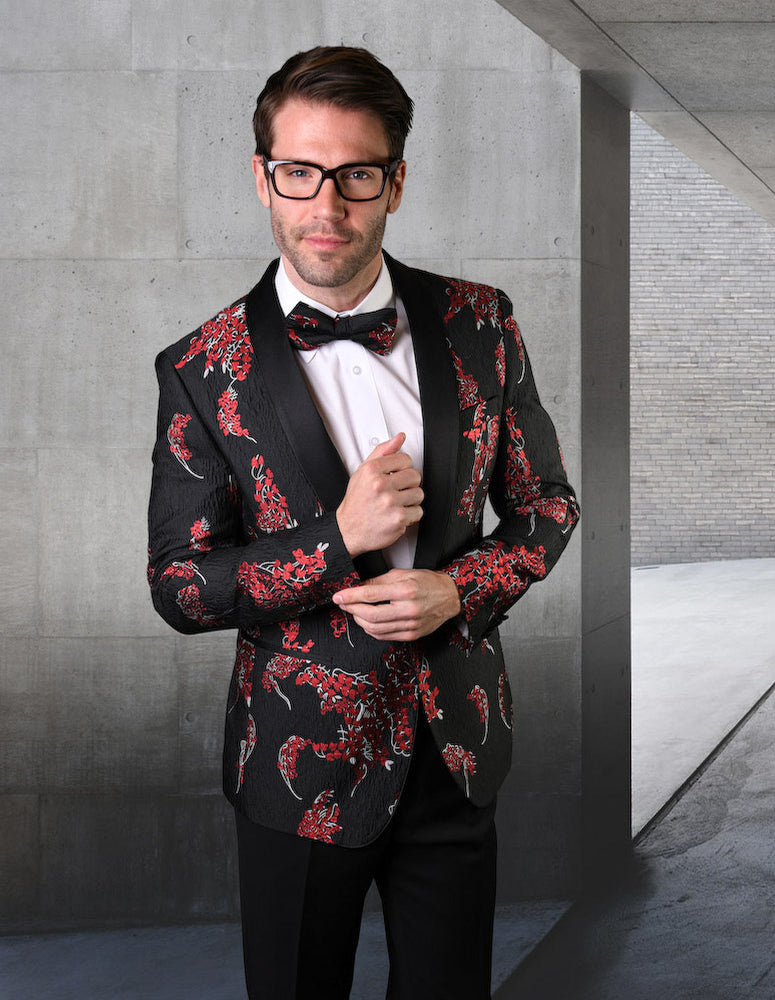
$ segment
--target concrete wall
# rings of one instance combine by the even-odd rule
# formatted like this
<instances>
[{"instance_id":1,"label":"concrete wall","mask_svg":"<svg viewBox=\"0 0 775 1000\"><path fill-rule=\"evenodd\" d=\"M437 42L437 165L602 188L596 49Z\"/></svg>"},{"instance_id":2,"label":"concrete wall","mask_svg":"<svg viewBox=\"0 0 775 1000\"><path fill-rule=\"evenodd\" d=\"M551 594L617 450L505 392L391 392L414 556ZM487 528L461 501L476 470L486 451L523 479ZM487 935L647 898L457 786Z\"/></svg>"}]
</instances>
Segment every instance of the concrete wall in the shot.
<instances>
[{"instance_id":1,"label":"concrete wall","mask_svg":"<svg viewBox=\"0 0 775 1000\"><path fill-rule=\"evenodd\" d=\"M610 229L594 253L590 219L604 222L606 191L583 189L580 150L587 119L578 73L492 0L405 3L295 0L229 6L210 0L88 0L20 5L3 0L0 190L6 386L0 447L6 570L2 577L2 779L0 815L2 927L14 929L218 918L236 914L231 815L219 792L219 750L233 636L177 637L152 612L144 580L145 518L156 401L152 364L155 353L250 287L274 252L268 225L255 200L249 167L252 105L266 75L292 52L319 42L367 44L396 71L418 104L404 205L388 226L387 248L410 263L503 285L512 294L546 404L554 414L572 482L581 482L581 448L596 424L582 426L582 398L594 358L582 359L582 343L599 326L582 307L582 288L608 281ZM582 627L580 531L551 579L529 593L511 618L506 639L517 696L516 765L500 802L501 896L571 894L579 882L583 814L581 632L592 634L620 615L623 595L593 590ZM626 453L605 464L610 490L627 493ZM613 142L601 127L610 108L599 106L593 116L598 154L606 157ZM608 579L617 546L598 550L593 576ZM618 522L596 523L598 541L621 538ZM620 325L605 321L607 343L622 346ZM583 489L596 487L592 468Z\"/></svg>"},{"instance_id":2,"label":"concrete wall","mask_svg":"<svg viewBox=\"0 0 775 1000\"><path fill-rule=\"evenodd\" d=\"M775 485L773 358L775 342L775 229L634 115L633 122L632 203L632 455L633 561L636 565L763 557L775 554L775 524L768 514Z\"/></svg>"}]
</instances>

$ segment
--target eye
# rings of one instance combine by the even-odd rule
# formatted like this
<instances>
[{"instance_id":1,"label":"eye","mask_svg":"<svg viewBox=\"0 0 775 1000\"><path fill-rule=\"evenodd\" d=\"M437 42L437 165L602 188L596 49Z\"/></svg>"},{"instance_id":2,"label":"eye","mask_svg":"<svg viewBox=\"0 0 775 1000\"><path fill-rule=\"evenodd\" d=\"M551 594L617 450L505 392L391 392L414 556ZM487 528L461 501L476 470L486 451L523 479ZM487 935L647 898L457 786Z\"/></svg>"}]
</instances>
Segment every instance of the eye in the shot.
<instances>
[{"instance_id":1,"label":"eye","mask_svg":"<svg viewBox=\"0 0 775 1000\"><path fill-rule=\"evenodd\" d=\"M349 169L344 175L344 181L360 182L373 180L376 174L373 168L362 166L358 166Z\"/></svg>"},{"instance_id":2,"label":"eye","mask_svg":"<svg viewBox=\"0 0 775 1000\"><path fill-rule=\"evenodd\" d=\"M303 179L311 176L309 169L303 166L290 164L291 165L286 165L282 168L285 176L295 179Z\"/></svg>"}]
</instances>

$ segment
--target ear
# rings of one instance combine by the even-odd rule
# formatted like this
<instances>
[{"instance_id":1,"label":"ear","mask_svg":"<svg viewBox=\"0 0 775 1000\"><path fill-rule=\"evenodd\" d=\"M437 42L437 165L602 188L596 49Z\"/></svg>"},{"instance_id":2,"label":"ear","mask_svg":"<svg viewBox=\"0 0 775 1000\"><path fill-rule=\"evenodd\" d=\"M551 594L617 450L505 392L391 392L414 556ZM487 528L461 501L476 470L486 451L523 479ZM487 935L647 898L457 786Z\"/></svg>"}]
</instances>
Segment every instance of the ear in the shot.
<instances>
[{"instance_id":1,"label":"ear","mask_svg":"<svg viewBox=\"0 0 775 1000\"><path fill-rule=\"evenodd\" d=\"M387 209L387 213L394 213L398 208L402 198L403 188L406 171L406 162L402 160L398 165L392 177L392 182L390 188L390 192Z\"/></svg>"},{"instance_id":2,"label":"ear","mask_svg":"<svg viewBox=\"0 0 775 1000\"><path fill-rule=\"evenodd\" d=\"M264 206L270 208L270 202L269 181L265 170L263 157L259 155L253 155L251 163L256 185L257 194L259 199Z\"/></svg>"}]
</instances>

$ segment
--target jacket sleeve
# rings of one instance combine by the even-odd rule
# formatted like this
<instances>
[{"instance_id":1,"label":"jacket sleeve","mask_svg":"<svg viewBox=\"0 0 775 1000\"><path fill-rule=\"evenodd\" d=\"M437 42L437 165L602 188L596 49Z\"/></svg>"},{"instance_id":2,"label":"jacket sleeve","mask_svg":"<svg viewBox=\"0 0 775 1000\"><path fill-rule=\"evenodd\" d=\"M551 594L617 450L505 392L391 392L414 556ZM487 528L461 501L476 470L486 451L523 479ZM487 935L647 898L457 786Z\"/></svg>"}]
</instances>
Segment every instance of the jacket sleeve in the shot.
<instances>
[{"instance_id":1,"label":"jacket sleeve","mask_svg":"<svg viewBox=\"0 0 775 1000\"><path fill-rule=\"evenodd\" d=\"M306 524L292 526L248 540L243 532L240 494L228 464L201 418L176 369L164 353L155 362L160 391L157 436L153 457L153 472L149 511L149 555L148 576L154 606L167 623L180 632L189 633L233 627L252 627L297 616L329 601L333 592L359 579L342 539L334 512L311 518Z\"/></svg>"},{"instance_id":2,"label":"jacket sleeve","mask_svg":"<svg viewBox=\"0 0 775 1000\"><path fill-rule=\"evenodd\" d=\"M561 554L579 517L579 507L566 475L553 423L541 405L519 329L511 313L511 301L499 291L501 324L505 349L505 380L503 409L500 415L498 450L488 495L499 520L496 528L475 547L463 553L441 569L452 577L458 589L471 643L476 643L504 620L506 611L524 594L532 582L544 578Z\"/></svg>"}]
</instances>

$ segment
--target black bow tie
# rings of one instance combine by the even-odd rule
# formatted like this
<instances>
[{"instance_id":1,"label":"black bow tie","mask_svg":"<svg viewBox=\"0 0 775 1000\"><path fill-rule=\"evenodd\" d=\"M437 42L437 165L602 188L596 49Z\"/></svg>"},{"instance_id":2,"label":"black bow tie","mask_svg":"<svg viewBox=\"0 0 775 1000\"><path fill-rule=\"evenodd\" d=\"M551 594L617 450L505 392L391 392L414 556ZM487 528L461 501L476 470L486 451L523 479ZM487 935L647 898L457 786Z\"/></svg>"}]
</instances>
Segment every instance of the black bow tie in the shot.
<instances>
[{"instance_id":1,"label":"black bow tie","mask_svg":"<svg viewBox=\"0 0 775 1000\"><path fill-rule=\"evenodd\" d=\"M313 350L326 343L339 340L352 340L380 355L387 355L391 349L397 326L397 314L395 309L388 308L354 315L333 318L301 302L287 315L288 334L292 345L301 350Z\"/></svg>"}]
</instances>

